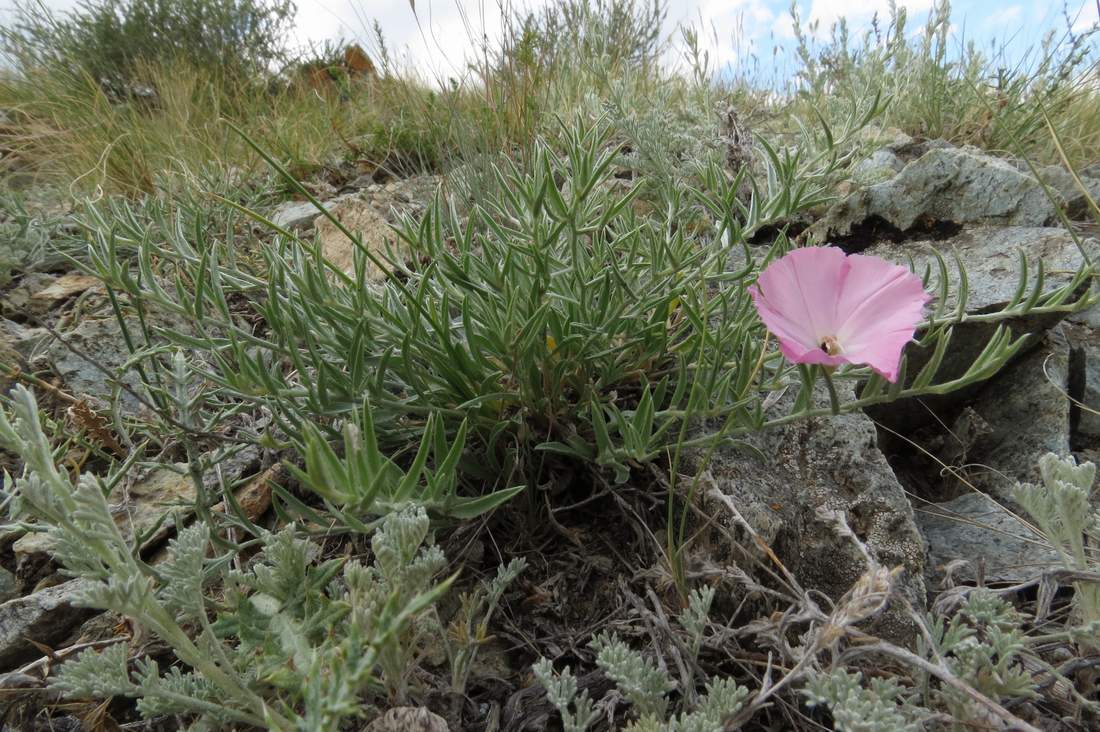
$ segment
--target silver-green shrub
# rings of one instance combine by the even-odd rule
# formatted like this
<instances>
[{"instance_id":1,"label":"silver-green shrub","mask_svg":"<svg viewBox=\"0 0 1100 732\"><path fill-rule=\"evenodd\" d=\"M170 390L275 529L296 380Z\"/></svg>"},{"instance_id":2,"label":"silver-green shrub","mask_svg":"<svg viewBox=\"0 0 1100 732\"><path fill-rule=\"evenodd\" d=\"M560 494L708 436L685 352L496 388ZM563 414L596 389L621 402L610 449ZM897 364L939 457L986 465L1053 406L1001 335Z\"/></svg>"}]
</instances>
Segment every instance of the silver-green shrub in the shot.
<instances>
[{"instance_id":1,"label":"silver-green shrub","mask_svg":"<svg viewBox=\"0 0 1100 732\"><path fill-rule=\"evenodd\" d=\"M1049 452L1039 460L1042 484L1018 484L1012 495L1035 521L1043 535L1058 552L1066 570L1085 572L1094 571L1097 566L1095 555L1089 556L1100 544L1100 512L1091 499L1095 489L1096 467L1090 461L1079 465L1072 457L1061 458ZM1082 623L1100 623L1100 583L1092 582L1075 582L1074 606L1077 619ZM1092 643L1093 648L1099 648L1100 644Z\"/></svg>"},{"instance_id":2,"label":"silver-green shrub","mask_svg":"<svg viewBox=\"0 0 1100 732\"><path fill-rule=\"evenodd\" d=\"M151 659L139 660L131 672L128 646L122 643L102 651L89 649L61 667L53 682L60 691L74 697L125 696L138 698L138 710L150 717L168 713L196 715L215 727L232 722L284 730L335 730L371 709L366 701L382 681L396 698L403 694L414 645L427 612L450 584L433 579L445 563L439 548L425 545L430 523L423 507L410 507L386 517L372 538L373 564L337 559L318 561L319 547L298 535L294 524L260 537L261 554L242 570L231 569L234 552L212 553L211 526L202 522L183 528L170 543L167 560L153 565L142 562L135 547L120 532L109 507L104 481L86 474L75 482L56 466L32 394L21 386L14 390L9 412L0 410L0 445L22 456L25 471L14 483L8 512L14 521L38 521L54 542L53 554L66 572L86 580L76 602L120 613L170 646L183 665L162 673ZM212 591L220 590L220 602L211 601Z\"/></svg>"}]
</instances>

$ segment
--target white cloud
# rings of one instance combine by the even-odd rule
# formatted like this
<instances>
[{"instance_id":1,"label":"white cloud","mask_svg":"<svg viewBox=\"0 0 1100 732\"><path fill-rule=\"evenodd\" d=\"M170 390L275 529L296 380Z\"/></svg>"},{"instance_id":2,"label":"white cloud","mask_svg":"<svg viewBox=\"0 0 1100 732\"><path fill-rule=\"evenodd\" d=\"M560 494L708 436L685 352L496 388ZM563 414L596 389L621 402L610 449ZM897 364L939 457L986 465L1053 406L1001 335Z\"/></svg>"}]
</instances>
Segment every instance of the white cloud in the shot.
<instances>
[{"instance_id":1,"label":"white cloud","mask_svg":"<svg viewBox=\"0 0 1100 732\"><path fill-rule=\"evenodd\" d=\"M990 26L1001 26L1017 24L1020 22L1023 12L1022 5L1016 4L996 9L986 18L985 23Z\"/></svg>"},{"instance_id":2,"label":"white cloud","mask_svg":"<svg viewBox=\"0 0 1100 732\"><path fill-rule=\"evenodd\" d=\"M847 19L850 28L855 29L861 28L877 14L880 19L889 17L889 0L812 0L809 11L802 16L809 22L818 22L818 36L827 36L832 26L842 17ZM897 6L906 10L912 18L914 14L927 11L933 6L933 0L898 0Z\"/></svg>"},{"instance_id":3,"label":"white cloud","mask_svg":"<svg viewBox=\"0 0 1100 732\"><path fill-rule=\"evenodd\" d=\"M1100 20L1100 7L1095 0L1084 0L1075 13L1071 12L1069 17L1073 22L1072 27L1072 31L1076 33L1082 32L1091 27Z\"/></svg>"},{"instance_id":4,"label":"white cloud","mask_svg":"<svg viewBox=\"0 0 1100 732\"><path fill-rule=\"evenodd\" d=\"M742 64L749 55L760 50L757 45L766 40L776 20L776 14L769 5L768 0L697 0L681 4L688 7L682 17L672 19L694 25L699 31L701 49L708 53L713 68L725 68Z\"/></svg>"}]
</instances>

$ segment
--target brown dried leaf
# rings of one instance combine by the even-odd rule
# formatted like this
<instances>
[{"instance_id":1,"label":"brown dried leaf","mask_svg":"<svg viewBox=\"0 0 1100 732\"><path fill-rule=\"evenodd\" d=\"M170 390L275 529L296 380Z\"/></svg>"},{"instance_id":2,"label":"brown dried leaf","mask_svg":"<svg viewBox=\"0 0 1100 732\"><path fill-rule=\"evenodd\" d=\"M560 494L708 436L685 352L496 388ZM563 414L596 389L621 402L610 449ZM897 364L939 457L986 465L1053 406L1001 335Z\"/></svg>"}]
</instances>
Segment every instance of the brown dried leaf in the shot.
<instances>
[{"instance_id":1,"label":"brown dried leaf","mask_svg":"<svg viewBox=\"0 0 1100 732\"><path fill-rule=\"evenodd\" d=\"M126 452L117 440L106 418L93 410L86 399L80 399L68 408L67 413L75 426L85 431L92 440L121 458L126 458Z\"/></svg>"}]
</instances>

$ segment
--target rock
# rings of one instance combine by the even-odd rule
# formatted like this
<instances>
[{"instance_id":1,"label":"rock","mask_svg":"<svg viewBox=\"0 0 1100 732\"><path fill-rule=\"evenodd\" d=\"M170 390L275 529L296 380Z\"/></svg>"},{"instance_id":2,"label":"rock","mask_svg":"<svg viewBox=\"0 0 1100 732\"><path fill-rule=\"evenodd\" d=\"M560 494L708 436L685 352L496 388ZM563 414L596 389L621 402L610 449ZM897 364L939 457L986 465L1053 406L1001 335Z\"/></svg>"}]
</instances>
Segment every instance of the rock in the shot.
<instances>
[{"instance_id":1,"label":"rock","mask_svg":"<svg viewBox=\"0 0 1100 732\"><path fill-rule=\"evenodd\" d=\"M1077 402L1071 405L1071 444L1075 451L1079 450L1100 451L1100 332L1086 324L1069 322L1062 326L1071 344L1071 364L1070 393Z\"/></svg>"},{"instance_id":2,"label":"rock","mask_svg":"<svg viewBox=\"0 0 1100 732\"><path fill-rule=\"evenodd\" d=\"M1078 220L1090 218L1091 208L1088 202L1089 196L1094 201L1100 203L1100 178L1079 173L1078 175L1086 191L1081 190L1073 176L1066 168L1058 165L1051 165L1038 170L1040 178L1060 194L1065 202L1065 212L1070 219Z\"/></svg>"},{"instance_id":3,"label":"rock","mask_svg":"<svg viewBox=\"0 0 1100 732\"><path fill-rule=\"evenodd\" d=\"M24 361L30 361L36 352L49 338L49 334L45 329L27 327L10 320L0 318L0 342L5 344ZM13 362L5 361L0 355L0 362L12 364Z\"/></svg>"},{"instance_id":4,"label":"rock","mask_svg":"<svg viewBox=\"0 0 1100 732\"><path fill-rule=\"evenodd\" d=\"M270 220L278 226L293 232L301 232L312 228L314 220L319 216L318 209L311 202L288 201L277 207L270 216Z\"/></svg>"},{"instance_id":5,"label":"rock","mask_svg":"<svg viewBox=\"0 0 1100 732\"><path fill-rule=\"evenodd\" d=\"M54 275L41 272L29 272L20 278L16 284L5 292L3 297L0 301L0 315L6 318L14 318L21 322L36 321L50 309L53 303L33 297L38 293L47 289L55 283L59 278Z\"/></svg>"},{"instance_id":6,"label":"rock","mask_svg":"<svg viewBox=\"0 0 1100 732\"><path fill-rule=\"evenodd\" d=\"M884 148L898 156L905 164L918 159L933 150L956 149L955 145L944 139L913 138L903 134L896 138Z\"/></svg>"},{"instance_id":7,"label":"rock","mask_svg":"<svg viewBox=\"0 0 1100 732\"><path fill-rule=\"evenodd\" d=\"M1074 273L1085 263L1071 234L1062 229L1049 227L976 227L965 229L953 237L941 240L921 239L898 243L886 242L870 246L864 253L906 264L912 259L917 273L922 274L927 267L932 273L931 288L936 285L936 251L940 252L947 264L952 289L947 302L949 308L957 306L958 277L952 255L957 254L966 270L969 290L967 308L969 313L982 313L1007 304L1012 298L1019 283L1019 250L1023 251L1029 266L1029 284L1033 282L1040 260L1045 269L1043 294L1048 294L1071 282ZM1086 252L1093 258L1100 258L1100 239L1086 238L1083 243Z\"/></svg>"},{"instance_id":8,"label":"rock","mask_svg":"<svg viewBox=\"0 0 1100 732\"><path fill-rule=\"evenodd\" d=\"M1049 451L1061 456L1070 455L1070 346L1061 330L1053 330L1046 335L1039 347L1019 359L986 383L971 403L970 408L984 423L983 429L971 433L975 436L966 451L963 473L974 487L1008 505L1014 505L1011 495L1017 481L1037 483L1041 481L1038 466L1038 459ZM956 420L951 433L960 434L967 431L966 426Z\"/></svg>"},{"instance_id":9,"label":"rock","mask_svg":"<svg viewBox=\"0 0 1100 732\"><path fill-rule=\"evenodd\" d=\"M57 338L52 338L43 350L43 357L64 382L61 388L77 398L87 396L110 403L118 381L127 388L119 388L119 405L124 415L138 414L148 408L141 401L149 398L134 366L126 367L131 358L131 352L118 321L107 308L92 313L84 313L74 328L61 332ZM196 336L193 325L175 314L152 309L145 313L144 327L148 328L153 346L166 345L167 339L159 335L158 331L169 330L186 335ZM144 350L143 323L134 315L125 317L126 328L137 349ZM202 358L201 352L191 352L191 357Z\"/></svg>"},{"instance_id":10,"label":"rock","mask_svg":"<svg viewBox=\"0 0 1100 732\"><path fill-rule=\"evenodd\" d=\"M29 531L13 543L11 548L15 559L16 567L15 576L20 587L28 589L33 587L43 579L55 573L57 569L50 552L55 544L47 533L38 531Z\"/></svg>"},{"instance_id":11,"label":"rock","mask_svg":"<svg viewBox=\"0 0 1100 732\"><path fill-rule=\"evenodd\" d=\"M1023 251L1029 266L1029 287L1033 283L1039 261L1043 263L1045 271L1043 294L1052 293L1072 280L1073 273L1083 265L1083 259L1072 237L1063 229L1020 227L982 227L966 229L950 239L939 241L926 240L876 244L863 252L907 265L911 259L918 274L931 270L929 289L935 293L938 273L935 252L940 252L947 262L950 286L947 303L948 313L956 309L959 277L951 254L957 255L966 270L969 292L966 310L969 315L997 311L1011 301L1019 284L1019 251ZM957 326L952 340L937 377L940 381L961 376L984 348L995 328L993 324L972 323ZM1062 314L1029 314L1006 322L1016 335L1035 334L1031 345L1038 344L1041 333L1052 327L1062 318ZM913 377L930 355L911 345L906 351L909 361L908 374ZM1092 257L1100 259L1100 241L1089 238L1082 243ZM963 395L947 395L952 403L958 403Z\"/></svg>"},{"instance_id":12,"label":"rock","mask_svg":"<svg viewBox=\"0 0 1100 732\"><path fill-rule=\"evenodd\" d=\"M0 319L0 393L6 393L13 383L13 370L25 371L27 364L25 355L20 351L18 344L25 330L22 326L5 319Z\"/></svg>"},{"instance_id":13,"label":"rock","mask_svg":"<svg viewBox=\"0 0 1100 732\"><path fill-rule=\"evenodd\" d=\"M283 463L275 463L243 485L235 489L234 496L241 510L250 521L256 522L270 508L272 499L272 485L283 482L287 477L287 471ZM226 502L222 501L215 505L212 511L226 512Z\"/></svg>"},{"instance_id":14,"label":"rock","mask_svg":"<svg viewBox=\"0 0 1100 732\"><path fill-rule=\"evenodd\" d=\"M31 295L32 300L41 301L52 307L56 303L82 293L90 289L101 286L101 282L97 277L75 273L69 273L58 278L48 286Z\"/></svg>"},{"instance_id":15,"label":"rock","mask_svg":"<svg viewBox=\"0 0 1100 732\"><path fill-rule=\"evenodd\" d=\"M350 75L377 78L377 73L374 63L360 46L356 44L351 44L344 49L344 68Z\"/></svg>"},{"instance_id":16,"label":"rock","mask_svg":"<svg viewBox=\"0 0 1100 732\"><path fill-rule=\"evenodd\" d=\"M859 183L863 185L869 185L889 179L902 170L905 164L898 155L888 149L884 148L874 152L867 158L856 164L852 169L852 177Z\"/></svg>"},{"instance_id":17,"label":"rock","mask_svg":"<svg viewBox=\"0 0 1100 732\"><path fill-rule=\"evenodd\" d=\"M358 236L363 247L373 253L384 263L392 260L394 256L402 256L403 249L394 250L397 238L386 219L376 211L369 201L357 196L343 201L331 210L332 215L347 229ZM326 218L318 218L316 228L324 257L346 274L353 274L355 246L347 235ZM386 275L376 264L368 259L366 263L366 280L371 283L385 281Z\"/></svg>"},{"instance_id":18,"label":"rock","mask_svg":"<svg viewBox=\"0 0 1100 732\"><path fill-rule=\"evenodd\" d=\"M925 606L924 547L906 494L876 443L875 425L862 412L801 421L748 436L745 441L761 453L757 457L727 446L716 449L706 469L709 484L732 499L741 514L805 588L818 590L838 600L867 569L866 562L851 538L841 536L822 511L838 511L874 559L887 567L903 566L905 570L898 588L917 609ZM903 608L893 606L874 622L874 631L896 640L908 639L915 629ZM743 556L733 549L725 536L709 535L711 560L721 564L743 562ZM737 535L742 534L721 502L708 498L705 512ZM793 403L794 395L787 395L770 411L771 419L787 413ZM699 466L691 463L700 456L692 454L685 465L687 475L693 475ZM738 545L751 548L754 542L742 537Z\"/></svg>"},{"instance_id":19,"label":"rock","mask_svg":"<svg viewBox=\"0 0 1100 732\"><path fill-rule=\"evenodd\" d=\"M919 507L916 512L916 522L928 544L927 580L930 586L935 586L943 579L945 566L957 560L966 560L952 574L955 579L970 582L976 581L980 570L984 581L989 584L1018 583L1031 579L1046 570L1060 565L1059 555L1043 538L991 498L976 492L969 492L949 502Z\"/></svg>"},{"instance_id":20,"label":"rock","mask_svg":"<svg viewBox=\"0 0 1100 732\"><path fill-rule=\"evenodd\" d=\"M449 732L449 727L444 719L422 707L397 707L389 710L384 714L374 720L364 728L363 732Z\"/></svg>"},{"instance_id":21,"label":"rock","mask_svg":"<svg viewBox=\"0 0 1100 732\"><path fill-rule=\"evenodd\" d=\"M1072 313L1066 316L1066 321L1070 323L1081 325L1093 329L1100 329L1100 304L1075 313Z\"/></svg>"},{"instance_id":22,"label":"rock","mask_svg":"<svg viewBox=\"0 0 1100 732\"><path fill-rule=\"evenodd\" d=\"M96 611L78 607L74 604L92 583L88 580L78 578L24 597L11 600L0 605L0 670L9 670L19 664L42 654L30 641L50 645L62 640L76 627Z\"/></svg>"},{"instance_id":23,"label":"rock","mask_svg":"<svg viewBox=\"0 0 1100 732\"><path fill-rule=\"evenodd\" d=\"M73 329L62 334L64 343L54 339L47 347L46 355L54 370L64 381L64 389L75 397L89 396L110 402L115 389L114 383L115 377L129 388L120 390L120 406L124 413L135 414L145 408L134 393L145 396L146 392L136 371L131 368L119 373L131 356L118 321L109 314L101 318L86 317ZM134 318L127 323L132 334L141 334L140 323Z\"/></svg>"},{"instance_id":24,"label":"rock","mask_svg":"<svg viewBox=\"0 0 1100 732\"><path fill-rule=\"evenodd\" d=\"M0 603L6 602L18 596L18 584L15 575L5 568L0 568Z\"/></svg>"},{"instance_id":25,"label":"rock","mask_svg":"<svg viewBox=\"0 0 1100 732\"><path fill-rule=\"evenodd\" d=\"M1037 182L1008 162L985 154L974 148L932 148L891 179L857 191L832 207L809 231L819 240L830 240L859 235L861 227L885 224L888 229L901 232L938 223L965 224L993 224L1005 226L1043 226L1055 219L1055 206Z\"/></svg>"}]
</instances>

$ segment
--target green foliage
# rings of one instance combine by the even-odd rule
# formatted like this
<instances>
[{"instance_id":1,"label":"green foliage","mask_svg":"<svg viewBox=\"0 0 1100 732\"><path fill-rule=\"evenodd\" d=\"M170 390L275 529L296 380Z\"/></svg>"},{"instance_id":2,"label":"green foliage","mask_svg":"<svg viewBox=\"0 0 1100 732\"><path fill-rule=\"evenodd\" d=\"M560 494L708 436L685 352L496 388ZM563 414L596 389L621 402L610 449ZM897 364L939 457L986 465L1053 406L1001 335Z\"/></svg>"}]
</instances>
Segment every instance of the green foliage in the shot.
<instances>
[{"instance_id":1,"label":"green foliage","mask_svg":"<svg viewBox=\"0 0 1100 732\"><path fill-rule=\"evenodd\" d=\"M1025 657L1036 661L1023 627L1024 618L1009 603L992 591L978 588L968 594L965 604L951 617L929 617L926 634L918 638L918 653L939 665L943 676L958 682L939 684L921 669L917 669L918 682L910 686L903 685L900 679L875 677L865 684L862 673L852 673L840 667L810 674L803 690L810 706L825 705L830 709L836 729L852 732L879 730L907 731L921 729L935 710L945 710L955 721L976 723L988 714L988 708L975 703L976 697L998 702L1036 697L1035 681L1022 663Z\"/></svg>"},{"instance_id":2,"label":"green foliage","mask_svg":"<svg viewBox=\"0 0 1100 732\"><path fill-rule=\"evenodd\" d=\"M182 529L170 543L168 559L153 567L141 561L135 548L120 534L106 500L107 489L102 481L84 474L74 486L67 473L58 469L40 424L35 401L27 390L17 386L9 413L0 410L0 445L20 455L26 466L9 499L10 518L44 525L54 543L53 554L68 573L84 578L77 602L123 614L167 644L190 672L174 666L162 674L153 660L141 659L130 672L127 645L119 644L100 652L90 648L62 667L53 683L65 694L79 697L126 696L138 698L138 710L150 718L166 714L195 714L218 726L241 723L281 730L337 730L365 712L364 700L381 681L400 699L413 661L411 654L431 606L450 586L432 580L446 562L439 548L423 546L430 525L422 507L390 514L372 538L375 563L318 561L318 546L298 537L294 525L260 536L261 555L243 570L231 569L232 553L211 555L211 525L203 521ZM220 602L208 599L211 586L222 590Z\"/></svg>"},{"instance_id":3,"label":"green foliage","mask_svg":"<svg viewBox=\"0 0 1100 732\"><path fill-rule=\"evenodd\" d=\"M1096 569L1095 557L1091 554L1100 540L1100 514L1092 500L1097 468L1090 462L1077 465L1073 457L1061 458L1049 452L1039 460L1042 485L1018 484L1013 496L1035 521L1043 535L1058 552L1066 569L1073 571L1088 572ZM1082 623L1100 623L1100 582L1075 582L1074 606L1078 620Z\"/></svg>"},{"instance_id":4,"label":"green foliage","mask_svg":"<svg viewBox=\"0 0 1100 732\"><path fill-rule=\"evenodd\" d=\"M931 647L926 649L937 657L943 657L954 674L988 697L998 699L1035 697L1034 681L1020 661L1027 646L1020 616L1008 602L991 592L979 590L971 593L965 606L952 619L935 618L931 624L930 639ZM930 697L928 703L941 702L956 719L978 719L983 715L975 706L972 698L953 687L944 687Z\"/></svg>"},{"instance_id":5,"label":"green foliage","mask_svg":"<svg viewBox=\"0 0 1100 732\"><path fill-rule=\"evenodd\" d=\"M388 514L410 504L425 507L441 515L456 518L472 518L492 510L522 490L522 485L475 497L463 497L456 494L458 480L457 465L465 445L465 425L461 426L452 444L448 447L441 423L436 417L430 417L417 453L407 471L380 452L369 409L364 409L359 420L345 422L343 426L343 450L340 456L325 439L320 429L307 423L301 426L303 437L298 447L305 460L305 470L291 464L287 466L301 483L326 500L337 513L350 512L356 517ZM434 469L427 466L429 457L433 458Z\"/></svg>"},{"instance_id":6,"label":"green foliage","mask_svg":"<svg viewBox=\"0 0 1100 732\"><path fill-rule=\"evenodd\" d=\"M727 723L739 712L750 695L750 689L738 685L730 678L719 678L708 683L694 710L690 712L685 712L669 721L663 728L667 732L709 732L713 730L724 729Z\"/></svg>"},{"instance_id":7,"label":"green foliage","mask_svg":"<svg viewBox=\"0 0 1100 732\"><path fill-rule=\"evenodd\" d=\"M554 672L552 664L548 659L542 658L533 667L533 671L538 681L546 690L548 699L561 716L564 732L583 732L601 716L594 708L587 689L577 695L577 683L568 666L559 673Z\"/></svg>"},{"instance_id":8,"label":"green foliage","mask_svg":"<svg viewBox=\"0 0 1100 732\"><path fill-rule=\"evenodd\" d=\"M807 698L807 706L827 705L832 714L834 728L839 732L915 732L924 728L922 717L928 713L912 703L900 685L893 679L873 678L869 685L864 685L862 673L851 673L842 669L836 669L829 673L812 676L808 681L803 691Z\"/></svg>"},{"instance_id":9,"label":"green foliage","mask_svg":"<svg viewBox=\"0 0 1100 732\"><path fill-rule=\"evenodd\" d=\"M63 255L76 253L80 243L66 231L61 218L32 210L21 195L14 191L0 189L0 287L9 283L14 275L22 272L56 266L63 261Z\"/></svg>"},{"instance_id":10,"label":"green foliage","mask_svg":"<svg viewBox=\"0 0 1100 732\"><path fill-rule=\"evenodd\" d=\"M423 509L410 508L400 513L391 514L371 540L376 562L372 568L352 562L347 573L349 592L365 602L377 602L377 598L394 597L406 602L428 590L435 576L445 566L445 558L441 549L435 546L422 546L428 534L429 520ZM392 698L399 702L405 702L407 675L413 668L412 662L419 640L428 628L414 620L405 632L391 636L381 650L380 661L383 671L383 678Z\"/></svg>"},{"instance_id":11,"label":"green foliage","mask_svg":"<svg viewBox=\"0 0 1100 732\"><path fill-rule=\"evenodd\" d=\"M58 16L38 2L23 0L16 4L14 22L0 33L0 49L24 72L43 66L57 73L64 71L85 75L124 94L135 91L127 85L150 82L139 77L140 63L171 61L242 78L264 74L272 63L285 59L285 36L296 10L293 0L83 0L74 11Z\"/></svg>"},{"instance_id":12,"label":"green foliage","mask_svg":"<svg viewBox=\"0 0 1100 732\"><path fill-rule=\"evenodd\" d=\"M272 430L256 439L269 446L292 447L310 458L299 478L332 504L360 514L415 498L441 514L472 515L495 507L518 483L537 484L547 466L562 459L608 471L619 481L674 448L715 444L768 426L921 394L942 394L989 377L1026 342L1004 327L996 328L988 346L960 377L936 380L952 327L963 322L997 323L1030 312L1067 312L1095 301L1082 286L1092 271L1086 264L1068 284L1045 295L1038 275L1002 311L968 315L965 272L955 294L946 264L923 273L938 301L917 345L933 356L912 381L889 385L865 368L844 367L832 375L832 384L863 382L859 396L817 408L811 398L821 369L795 368L769 347L746 290L760 267L792 246L782 235L764 255L746 245L747 238L821 202L841 154L829 143L848 138L877 107L854 111L846 130L824 130L820 153L780 152L763 143L765 176L742 172L732 180L715 161L699 170L699 187L668 187L663 207L645 214L635 211L639 188L624 190L614 181L616 150L608 145L607 128L563 125L559 140L538 140L523 162L504 159L492 167L499 193L462 210L439 199L421 221L405 220L382 251L369 249L350 232L356 259L349 273L322 259L317 244L281 232L249 262L234 241L219 239L206 222L215 213L231 222L234 212L184 202L175 212L152 204L143 212L111 213L92 205L87 218L92 269L114 295L137 311L170 314L149 323L148 345L161 340L196 353L198 370L222 402L263 406L273 416ZM770 394L794 387L799 396L789 414L766 420L764 408ZM695 418L713 420L719 427L683 443L682 427ZM227 303L245 302L265 323L261 332ZM382 285L366 280L367 260L390 275ZM410 468L398 470L383 454L411 455ZM486 497L483 502L455 498L467 492ZM156 353L135 358L153 369ZM325 444L343 438L344 455ZM960 306L946 311L951 294Z\"/></svg>"},{"instance_id":13,"label":"green foliage","mask_svg":"<svg viewBox=\"0 0 1100 732\"><path fill-rule=\"evenodd\" d=\"M589 644L596 653L596 662L631 704L634 718L626 728L632 732L706 732L724 728L744 706L751 692L728 678L713 678L706 683L701 695L692 688L683 690L680 713L668 716L669 696L678 686L666 672L651 660L613 636L601 632ZM546 691L548 698L562 716L566 732L582 732L599 717L586 691L577 696L577 684L568 668L555 675L549 661L542 658L533 670ZM689 606L678 618L689 638L687 665L696 667L702 637L709 622L710 606L714 596L712 588L692 592Z\"/></svg>"},{"instance_id":14,"label":"green foliage","mask_svg":"<svg viewBox=\"0 0 1100 732\"><path fill-rule=\"evenodd\" d=\"M909 28L906 8L893 5L884 23L875 22L861 38L853 40L843 17L832 28L828 40L819 46L814 40L818 27L803 25L794 3L791 8L798 45L799 65L794 104L801 111L815 110L832 120L837 108L877 94L891 102L881 122L915 136L941 138L994 150L1006 150L1050 163L1058 161L1043 116L1053 119L1060 135L1073 141L1071 157L1076 165L1090 163L1100 131L1100 107L1093 83L1096 63L1095 40L1100 25L1094 24L1080 32L1048 33L1040 45L1021 58L1005 58L1005 50L986 52L973 43L960 47L954 35L950 0L938 0L930 10L925 27L916 32Z\"/></svg>"},{"instance_id":15,"label":"green foliage","mask_svg":"<svg viewBox=\"0 0 1100 732\"><path fill-rule=\"evenodd\" d=\"M676 687L671 678L651 660L631 648L621 641L601 633L593 639L590 645L596 653L596 664L611 678L633 707L636 714L641 718L651 717L664 719L668 704L667 693Z\"/></svg>"},{"instance_id":16,"label":"green foliage","mask_svg":"<svg viewBox=\"0 0 1100 732\"><path fill-rule=\"evenodd\" d=\"M489 640L489 625L505 590L527 567L526 559L516 558L501 566L493 579L481 582L474 590L462 594L459 599L459 608L445 632L439 633L446 649L451 671L451 688L458 693L464 693L470 670L476 658L480 646Z\"/></svg>"}]
</instances>

